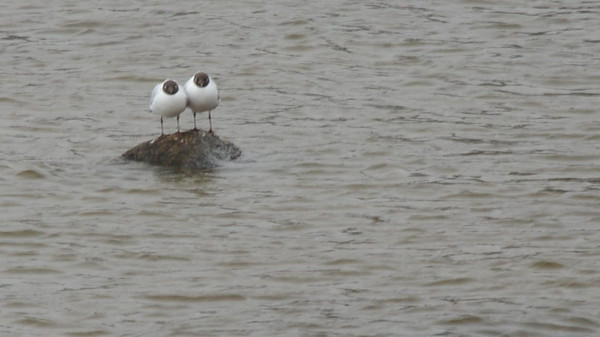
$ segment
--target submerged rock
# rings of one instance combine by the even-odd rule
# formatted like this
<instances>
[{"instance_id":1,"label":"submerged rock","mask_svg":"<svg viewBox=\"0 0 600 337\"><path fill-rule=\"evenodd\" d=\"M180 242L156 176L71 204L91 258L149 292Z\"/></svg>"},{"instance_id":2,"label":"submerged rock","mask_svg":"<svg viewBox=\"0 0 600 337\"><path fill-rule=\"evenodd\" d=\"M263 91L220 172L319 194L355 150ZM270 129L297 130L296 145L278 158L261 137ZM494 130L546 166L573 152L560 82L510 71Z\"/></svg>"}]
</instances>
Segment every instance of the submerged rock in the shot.
<instances>
[{"instance_id":1,"label":"submerged rock","mask_svg":"<svg viewBox=\"0 0 600 337\"><path fill-rule=\"evenodd\" d=\"M150 164L187 169L200 169L211 168L217 166L219 161L226 160L233 160L237 158L241 155L241 150L233 144L220 138L213 133L206 132L201 130L189 130L191 131L179 132L168 135L162 135L155 139L140 144L129 150L122 155L124 159L136 161L142 161Z\"/></svg>"}]
</instances>

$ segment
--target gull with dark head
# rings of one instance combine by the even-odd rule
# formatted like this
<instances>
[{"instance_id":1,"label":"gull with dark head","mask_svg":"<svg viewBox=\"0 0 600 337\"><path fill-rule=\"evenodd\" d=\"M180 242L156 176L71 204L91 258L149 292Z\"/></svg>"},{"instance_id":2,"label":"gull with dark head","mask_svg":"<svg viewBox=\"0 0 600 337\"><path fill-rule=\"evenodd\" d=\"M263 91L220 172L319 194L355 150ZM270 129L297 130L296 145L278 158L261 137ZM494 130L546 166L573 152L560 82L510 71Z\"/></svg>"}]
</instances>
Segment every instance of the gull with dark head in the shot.
<instances>
[{"instance_id":1,"label":"gull with dark head","mask_svg":"<svg viewBox=\"0 0 600 337\"><path fill-rule=\"evenodd\" d=\"M208 115L210 127L209 132L213 132L212 128L211 111L219 105L220 101L220 95L216 84L209 75L203 72L198 72L185 83L184 88L188 98L188 104L194 116L194 130L197 130L196 123L196 113L200 113L208 110Z\"/></svg>"},{"instance_id":2,"label":"gull with dark head","mask_svg":"<svg viewBox=\"0 0 600 337\"><path fill-rule=\"evenodd\" d=\"M187 108L187 97L184 90L180 90L179 85L174 80L167 79L161 83L157 84L152 91L151 97L150 112L158 114L161 116L161 135L164 135L163 128L163 117L170 118L177 117L177 132L179 132L179 115Z\"/></svg>"}]
</instances>

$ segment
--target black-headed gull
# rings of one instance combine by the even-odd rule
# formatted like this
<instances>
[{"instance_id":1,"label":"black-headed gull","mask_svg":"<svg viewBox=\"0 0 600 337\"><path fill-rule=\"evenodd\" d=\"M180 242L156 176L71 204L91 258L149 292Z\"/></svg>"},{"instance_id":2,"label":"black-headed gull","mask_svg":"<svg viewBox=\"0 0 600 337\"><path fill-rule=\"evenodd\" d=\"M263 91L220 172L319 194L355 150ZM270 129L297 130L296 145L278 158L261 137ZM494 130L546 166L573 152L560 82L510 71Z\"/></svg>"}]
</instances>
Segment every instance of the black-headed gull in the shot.
<instances>
[{"instance_id":1,"label":"black-headed gull","mask_svg":"<svg viewBox=\"0 0 600 337\"><path fill-rule=\"evenodd\" d=\"M197 130L196 125L196 113L200 113L208 110L208 115L210 127L209 132L212 132L211 110L215 109L220 104L220 95L216 84L209 75L203 72L198 72L188 80L184 85L184 89L188 98L188 104L194 116L194 130Z\"/></svg>"},{"instance_id":2,"label":"black-headed gull","mask_svg":"<svg viewBox=\"0 0 600 337\"><path fill-rule=\"evenodd\" d=\"M187 108L187 98L185 90L180 90L177 82L167 79L161 83L157 84L152 91L151 97L150 112L161 115L161 135L164 135L163 128L163 117L170 118L177 117L177 132L179 132L179 115Z\"/></svg>"}]
</instances>

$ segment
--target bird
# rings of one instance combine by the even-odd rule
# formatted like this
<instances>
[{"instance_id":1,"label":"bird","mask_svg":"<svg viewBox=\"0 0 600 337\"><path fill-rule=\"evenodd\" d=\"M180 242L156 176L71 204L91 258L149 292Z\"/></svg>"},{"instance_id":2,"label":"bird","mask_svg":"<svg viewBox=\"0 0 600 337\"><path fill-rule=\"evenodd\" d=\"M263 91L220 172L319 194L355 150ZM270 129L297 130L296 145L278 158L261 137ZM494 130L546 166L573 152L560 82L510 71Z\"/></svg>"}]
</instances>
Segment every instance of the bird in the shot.
<instances>
[{"instance_id":1,"label":"bird","mask_svg":"<svg viewBox=\"0 0 600 337\"><path fill-rule=\"evenodd\" d=\"M162 82L157 84L154 88L151 95L150 112L158 114L161 116L161 135L164 135L163 126L163 117L170 118L177 117L177 132L179 132L179 116L187 107L187 98L185 90L180 90L179 86L176 81L168 79Z\"/></svg>"},{"instance_id":2,"label":"bird","mask_svg":"<svg viewBox=\"0 0 600 337\"><path fill-rule=\"evenodd\" d=\"M211 115L211 110L215 109L220 104L220 94L216 84L209 75L203 72L197 72L184 84L184 89L188 98L188 104L194 116L194 130L197 131L196 122L196 113L200 113L208 110L208 115L210 127L209 132L213 133Z\"/></svg>"}]
</instances>

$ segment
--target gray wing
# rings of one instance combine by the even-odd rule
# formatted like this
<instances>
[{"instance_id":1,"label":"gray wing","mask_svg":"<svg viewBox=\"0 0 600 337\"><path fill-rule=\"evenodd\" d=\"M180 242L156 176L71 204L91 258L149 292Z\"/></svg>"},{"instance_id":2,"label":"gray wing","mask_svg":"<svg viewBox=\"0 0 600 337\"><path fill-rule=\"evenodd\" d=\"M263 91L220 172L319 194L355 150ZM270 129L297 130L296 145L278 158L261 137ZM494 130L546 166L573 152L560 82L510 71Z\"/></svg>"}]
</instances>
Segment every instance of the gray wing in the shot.
<instances>
[{"instance_id":1,"label":"gray wing","mask_svg":"<svg viewBox=\"0 0 600 337\"><path fill-rule=\"evenodd\" d=\"M185 91L188 86L193 84L194 76L193 76L185 82L184 87L184 89Z\"/></svg>"},{"instance_id":2,"label":"gray wing","mask_svg":"<svg viewBox=\"0 0 600 337\"><path fill-rule=\"evenodd\" d=\"M150 101L150 107L151 107L155 97L162 88L162 83L158 83L160 84L156 84L152 91Z\"/></svg>"},{"instance_id":3,"label":"gray wing","mask_svg":"<svg viewBox=\"0 0 600 337\"><path fill-rule=\"evenodd\" d=\"M193 83L193 77L194 79L193 75L189 80L186 81L183 87L183 90L186 95L187 107L189 107L190 103L190 99L188 95L188 86L192 84L190 83Z\"/></svg>"}]
</instances>

